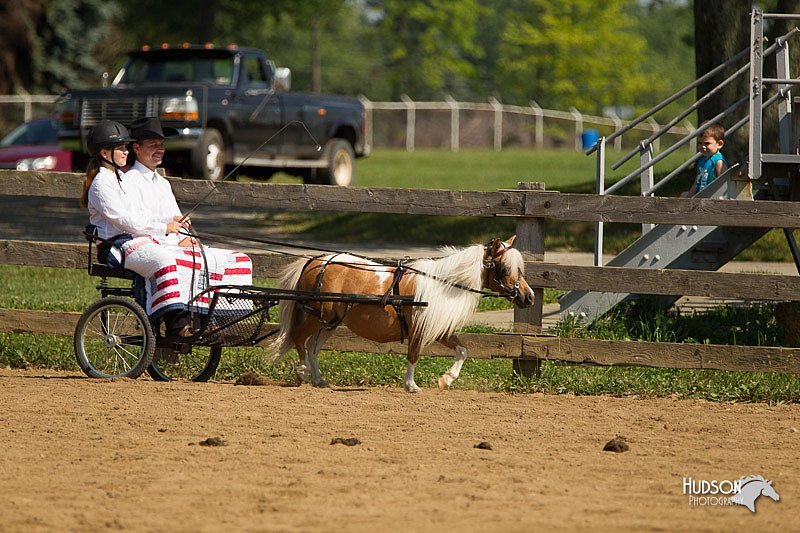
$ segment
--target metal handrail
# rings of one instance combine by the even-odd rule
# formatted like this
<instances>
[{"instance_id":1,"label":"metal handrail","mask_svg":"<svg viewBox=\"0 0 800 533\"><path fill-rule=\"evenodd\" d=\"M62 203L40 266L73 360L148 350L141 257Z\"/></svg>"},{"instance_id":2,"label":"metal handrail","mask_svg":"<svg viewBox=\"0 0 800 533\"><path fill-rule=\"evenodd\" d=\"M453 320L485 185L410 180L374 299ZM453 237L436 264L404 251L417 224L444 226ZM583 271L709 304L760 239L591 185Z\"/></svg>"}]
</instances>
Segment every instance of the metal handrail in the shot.
<instances>
[{"instance_id":1,"label":"metal handrail","mask_svg":"<svg viewBox=\"0 0 800 533\"><path fill-rule=\"evenodd\" d=\"M749 62L719 84L672 120L658 131L641 142L645 144L649 144L662 135L678 122L686 117L697 109L704 103L730 83L737 77L749 69ZM616 170L639 152L640 148L632 149L631 151L611 166L612 170Z\"/></svg>"},{"instance_id":2,"label":"metal handrail","mask_svg":"<svg viewBox=\"0 0 800 533\"><path fill-rule=\"evenodd\" d=\"M678 175L701 157L700 153L697 153L662 179L649 190L642 192L642 196L647 196L652 194L671 181L674 177ZM749 122L750 118L749 116L745 116L734 125L727 129L726 135L732 134ZM782 97L781 93L777 93L762 103L762 110L765 109Z\"/></svg>"},{"instance_id":3,"label":"metal handrail","mask_svg":"<svg viewBox=\"0 0 800 533\"><path fill-rule=\"evenodd\" d=\"M685 118L687 116L715 94L749 69L750 61L748 61L737 71L715 87L705 95L658 132L652 135L642 142L648 144L662 135L681 118ZM776 52L780 47L782 42L787 40L800 30L796 27L780 37L774 43L764 50L764 58ZM631 151L612 165L612 169L616 170L631 158L639 152L638 148ZM729 60L723 63L710 72L715 72L721 67L732 63L734 59L740 56L741 52ZM685 94L687 88L693 88L698 84L694 83L688 85L681 90L676 95L680 93ZM637 118L646 119L647 112L643 115ZM608 136L607 141L612 139L612 136ZM707 76L707 75L698 79L698 81ZM800 83L800 81L795 80L795 83ZM743 52L748 52L746 48ZM765 78L764 82L768 82ZM675 101L674 97L671 101Z\"/></svg>"},{"instance_id":4,"label":"metal handrail","mask_svg":"<svg viewBox=\"0 0 800 533\"><path fill-rule=\"evenodd\" d=\"M706 126L701 126L662 152L657 156L644 165L640 167L617 182L606 190L606 194L612 194L644 171L650 168L702 133ZM722 112L711 118L709 122L714 123L728 116L739 106L749 101L749 97L743 97L737 101Z\"/></svg>"},{"instance_id":5,"label":"metal handrail","mask_svg":"<svg viewBox=\"0 0 800 533\"><path fill-rule=\"evenodd\" d=\"M609 141L616 137L623 134L687 93L715 75L721 70L738 60L749 52L749 49L744 49L731 58L722 63L698 79L681 89L670 97L655 106L646 112L630 122L623 128L614 132L605 139ZM594 146L584 151L588 155L594 152L595 148Z\"/></svg>"}]
</instances>

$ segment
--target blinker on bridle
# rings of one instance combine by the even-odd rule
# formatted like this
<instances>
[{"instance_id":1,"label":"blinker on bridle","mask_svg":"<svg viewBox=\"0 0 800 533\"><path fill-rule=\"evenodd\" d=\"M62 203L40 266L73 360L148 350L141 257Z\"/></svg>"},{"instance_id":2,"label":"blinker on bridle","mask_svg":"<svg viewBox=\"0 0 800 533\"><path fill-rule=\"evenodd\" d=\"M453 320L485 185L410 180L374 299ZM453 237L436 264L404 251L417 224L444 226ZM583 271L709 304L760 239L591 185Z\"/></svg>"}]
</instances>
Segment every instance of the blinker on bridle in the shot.
<instances>
[{"instance_id":1,"label":"blinker on bridle","mask_svg":"<svg viewBox=\"0 0 800 533\"><path fill-rule=\"evenodd\" d=\"M500 246L494 253L491 254L492 242L489 242L486 246L487 255L489 255L490 259L484 263L484 267L488 270L492 271L494 279L498 286L506 292L505 296L510 300L516 299L519 293L519 290L522 277L522 270L518 271L517 279L513 287L510 288L504 284L499 275L499 270L496 266L497 261L510 247L509 245L501 241Z\"/></svg>"}]
</instances>

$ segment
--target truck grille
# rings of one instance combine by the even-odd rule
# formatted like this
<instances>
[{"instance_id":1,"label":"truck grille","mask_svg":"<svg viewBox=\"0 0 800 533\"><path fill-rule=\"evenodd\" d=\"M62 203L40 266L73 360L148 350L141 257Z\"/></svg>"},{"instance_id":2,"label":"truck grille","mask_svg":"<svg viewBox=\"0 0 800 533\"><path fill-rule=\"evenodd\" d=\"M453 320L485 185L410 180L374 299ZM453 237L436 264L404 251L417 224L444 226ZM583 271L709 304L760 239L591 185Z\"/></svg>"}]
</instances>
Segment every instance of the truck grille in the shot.
<instances>
[{"instance_id":1,"label":"truck grille","mask_svg":"<svg viewBox=\"0 0 800 533\"><path fill-rule=\"evenodd\" d=\"M122 100L114 99L83 99L81 106L81 115L80 122L82 127L91 127L104 119L113 120L128 126L134 119L157 115L157 97L144 97L139 98Z\"/></svg>"}]
</instances>

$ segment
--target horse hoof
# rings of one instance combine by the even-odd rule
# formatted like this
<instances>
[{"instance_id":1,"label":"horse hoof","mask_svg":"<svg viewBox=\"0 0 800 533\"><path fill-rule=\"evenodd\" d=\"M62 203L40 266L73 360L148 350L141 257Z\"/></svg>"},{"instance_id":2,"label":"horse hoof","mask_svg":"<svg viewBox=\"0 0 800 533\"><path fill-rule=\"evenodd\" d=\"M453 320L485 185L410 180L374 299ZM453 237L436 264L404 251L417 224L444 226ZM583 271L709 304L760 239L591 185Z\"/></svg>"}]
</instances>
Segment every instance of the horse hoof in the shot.
<instances>
[{"instance_id":1,"label":"horse hoof","mask_svg":"<svg viewBox=\"0 0 800 533\"><path fill-rule=\"evenodd\" d=\"M405 387L405 388L408 393L417 394L421 392L422 391L420 387L415 384L413 384Z\"/></svg>"},{"instance_id":2,"label":"horse hoof","mask_svg":"<svg viewBox=\"0 0 800 533\"><path fill-rule=\"evenodd\" d=\"M313 383L313 386L317 388L329 388L329 384L325 381L324 380L316 383Z\"/></svg>"},{"instance_id":3,"label":"horse hoof","mask_svg":"<svg viewBox=\"0 0 800 533\"><path fill-rule=\"evenodd\" d=\"M443 376L438 378L438 382L439 390L442 391L448 388L449 384Z\"/></svg>"}]
</instances>

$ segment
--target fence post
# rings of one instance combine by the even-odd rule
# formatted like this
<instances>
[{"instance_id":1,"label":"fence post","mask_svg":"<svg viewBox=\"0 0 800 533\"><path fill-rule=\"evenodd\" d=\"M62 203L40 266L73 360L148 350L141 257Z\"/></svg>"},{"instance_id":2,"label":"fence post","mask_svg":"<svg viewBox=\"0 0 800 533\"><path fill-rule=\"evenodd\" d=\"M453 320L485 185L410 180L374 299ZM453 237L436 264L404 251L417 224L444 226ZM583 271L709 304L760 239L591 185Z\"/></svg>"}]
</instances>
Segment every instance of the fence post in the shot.
<instances>
[{"instance_id":1,"label":"fence post","mask_svg":"<svg viewBox=\"0 0 800 533\"><path fill-rule=\"evenodd\" d=\"M451 95L446 95L445 100L451 109L451 151L458 152L460 147L460 121L459 104Z\"/></svg>"},{"instance_id":2,"label":"fence post","mask_svg":"<svg viewBox=\"0 0 800 533\"><path fill-rule=\"evenodd\" d=\"M24 101L24 121L27 122L32 119L32 99L30 95L23 95Z\"/></svg>"},{"instance_id":3,"label":"fence post","mask_svg":"<svg viewBox=\"0 0 800 533\"><path fill-rule=\"evenodd\" d=\"M515 246L522 254L526 261L544 261L544 218L521 216L516 218L516 236ZM526 309L514 308L514 331L524 333L541 333L542 329L543 303L543 288L533 288L535 298L534 305ZM525 359L517 358L512 360L513 371L525 377L530 377L535 373L536 377L540 377L541 371L541 364L539 359ZM542 182L519 182L516 189L528 191L544 191L546 185Z\"/></svg>"},{"instance_id":4,"label":"fence post","mask_svg":"<svg viewBox=\"0 0 800 533\"><path fill-rule=\"evenodd\" d=\"M406 140L406 150L412 153L415 149L415 104L408 95L403 94L400 98L405 103L407 110Z\"/></svg>"},{"instance_id":5,"label":"fence post","mask_svg":"<svg viewBox=\"0 0 800 533\"><path fill-rule=\"evenodd\" d=\"M358 97L364 107L366 116L366 134L365 143L369 146L374 148L373 127L373 105L371 101L363 94L359 94Z\"/></svg>"},{"instance_id":6,"label":"fence post","mask_svg":"<svg viewBox=\"0 0 800 533\"><path fill-rule=\"evenodd\" d=\"M609 114L611 119L614 123L614 131L615 133L623 128L624 125L621 119L615 111L611 110ZM614 149L620 151L622 150L622 135L618 135L614 140Z\"/></svg>"},{"instance_id":7,"label":"fence post","mask_svg":"<svg viewBox=\"0 0 800 533\"><path fill-rule=\"evenodd\" d=\"M532 109L535 116L535 144L537 148L542 148L544 140L543 123L543 114L542 109L533 99L529 103Z\"/></svg>"},{"instance_id":8,"label":"fence post","mask_svg":"<svg viewBox=\"0 0 800 533\"><path fill-rule=\"evenodd\" d=\"M503 106L495 97L489 97L489 101L494 110L494 151L502 151L503 120Z\"/></svg>"},{"instance_id":9,"label":"fence post","mask_svg":"<svg viewBox=\"0 0 800 533\"><path fill-rule=\"evenodd\" d=\"M570 112L573 116L575 120L575 150L582 151L582 144L581 135L583 128L583 117L581 113L573 106L570 107Z\"/></svg>"},{"instance_id":10,"label":"fence post","mask_svg":"<svg viewBox=\"0 0 800 533\"><path fill-rule=\"evenodd\" d=\"M660 151L660 137L657 135L660 129L660 125L653 117L649 117L648 120L653 132L654 138L652 145L653 149L657 152Z\"/></svg>"},{"instance_id":11,"label":"fence post","mask_svg":"<svg viewBox=\"0 0 800 533\"><path fill-rule=\"evenodd\" d=\"M691 153L697 152L697 137L692 137L689 143L689 149ZM690 132L695 131L695 126L687 119L683 121L683 123L685 128Z\"/></svg>"}]
</instances>

